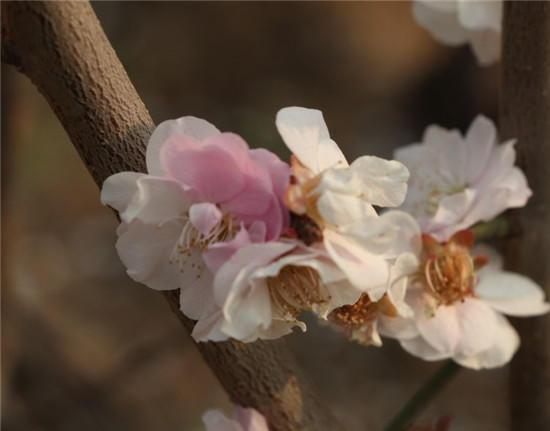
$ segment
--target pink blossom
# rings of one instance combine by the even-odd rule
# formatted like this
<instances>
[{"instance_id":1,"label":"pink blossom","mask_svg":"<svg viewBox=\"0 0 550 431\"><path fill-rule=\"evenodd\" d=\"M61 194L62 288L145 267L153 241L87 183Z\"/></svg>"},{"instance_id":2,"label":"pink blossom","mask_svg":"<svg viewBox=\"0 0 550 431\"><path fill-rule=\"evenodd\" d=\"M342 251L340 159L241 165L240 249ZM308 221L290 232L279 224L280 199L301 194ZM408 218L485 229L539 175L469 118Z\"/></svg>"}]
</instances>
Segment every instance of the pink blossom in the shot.
<instances>
[{"instance_id":1,"label":"pink blossom","mask_svg":"<svg viewBox=\"0 0 550 431\"><path fill-rule=\"evenodd\" d=\"M250 150L243 138L231 133L219 133L201 140L188 135L175 134L168 139L160 150L160 163L167 176L181 183L185 189L189 190L194 199L199 202L208 202L218 205L222 211L229 213L247 225L257 221L265 222L267 239L277 239L288 224L288 213L282 202L282 196L288 184L290 173L289 166L272 153L264 149Z\"/></svg>"},{"instance_id":2,"label":"pink blossom","mask_svg":"<svg viewBox=\"0 0 550 431\"><path fill-rule=\"evenodd\" d=\"M269 431L266 420L263 415L253 408L247 408L237 407L234 412L234 416L232 419L228 418L219 410L208 410L203 416L203 421L206 427L206 431Z\"/></svg>"}]
</instances>

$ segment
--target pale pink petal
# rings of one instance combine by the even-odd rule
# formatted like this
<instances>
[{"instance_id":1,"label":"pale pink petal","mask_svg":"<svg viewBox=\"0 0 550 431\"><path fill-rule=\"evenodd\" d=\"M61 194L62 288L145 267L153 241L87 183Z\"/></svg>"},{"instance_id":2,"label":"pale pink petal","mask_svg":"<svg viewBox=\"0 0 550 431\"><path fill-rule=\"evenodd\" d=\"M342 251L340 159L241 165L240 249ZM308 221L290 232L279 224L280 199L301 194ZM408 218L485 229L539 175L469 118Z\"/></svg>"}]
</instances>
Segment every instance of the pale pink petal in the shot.
<instances>
[{"instance_id":1,"label":"pale pink petal","mask_svg":"<svg viewBox=\"0 0 550 431\"><path fill-rule=\"evenodd\" d=\"M436 350L442 354L453 355L462 337L461 327L457 318L456 308L453 306L439 306L433 311L425 309L414 308L417 316L417 326L420 333L425 340Z\"/></svg>"},{"instance_id":2,"label":"pale pink petal","mask_svg":"<svg viewBox=\"0 0 550 431\"><path fill-rule=\"evenodd\" d=\"M204 342L211 341L215 342L226 341L229 337L223 333L221 329L224 323L223 311L217 307L213 307L205 312L197 322L193 328L191 335L196 342Z\"/></svg>"},{"instance_id":3,"label":"pale pink petal","mask_svg":"<svg viewBox=\"0 0 550 431\"><path fill-rule=\"evenodd\" d=\"M235 418L237 422L241 425L244 431L269 431L268 426L266 420L263 415L256 410L252 408L247 408L237 407L235 411Z\"/></svg>"},{"instance_id":4,"label":"pale pink petal","mask_svg":"<svg viewBox=\"0 0 550 431\"><path fill-rule=\"evenodd\" d=\"M315 173L319 173L329 168L336 166L347 166L347 161L336 143L330 139L329 132L325 122L321 111L317 110L298 107L288 107L282 109L277 113L276 120L276 126L285 143L291 151L299 160L304 165Z\"/></svg>"},{"instance_id":5,"label":"pale pink petal","mask_svg":"<svg viewBox=\"0 0 550 431\"><path fill-rule=\"evenodd\" d=\"M241 283L237 283L232 291L223 307L225 321L222 327L223 332L233 338L240 340L246 340L254 336L258 329L267 329L271 326L272 320L271 298L265 280L245 280L246 286L239 288ZM247 278L245 274L240 276Z\"/></svg>"},{"instance_id":6,"label":"pale pink petal","mask_svg":"<svg viewBox=\"0 0 550 431\"><path fill-rule=\"evenodd\" d=\"M190 116L186 116L175 120L167 120L158 125L150 137L146 152L147 169L149 174L159 176L165 175L165 170L161 164L160 155L162 147L170 140L180 137L189 137L196 141L201 141L215 135L220 133L217 128L205 120Z\"/></svg>"},{"instance_id":7,"label":"pale pink petal","mask_svg":"<svg viewBox=\"0 0 550 431\"><path fill-rule=\"evenodd\" d=\"M462 366L478 370L486 368L493 368L502 366L509 362L519 347L520 341L518 334L503 316L497 315L498 319L498 328L493 340L493 344L489 349L472 356L456 355L453 359Z\"/></svg>"},{"instance_id":8,"label":"pale pink petal","mask_svg":"<svg viewBox=\"0 0 550 431\"><path fill-rule=\"evenodd\" d=\"M203 271L201 278L190 284L181 286L180 291L180 309L183 313L183 314L192 319L197 320L203 316L204 312L214 303L213 294L213 275L208 271Z\"/></svg>"},{"instance_id":9,"label":"pale pink petal","mask_svg":"<svg viewBox=\"0 0 550 431\"><path fill-rule=\"evenodd\" d=\"M459 19L462 25L469 30L479 30L490 29L500 34L502 17L502 9L503 1L486 0L484 1L470 1L457 1Z\"/></svg>"},{"instance_id":10,"label":"pale pink petal","mask_svg":"<svg viewBox=\"0 0 550 431\"><path fill-rule=\"evenodd\" d=\"M170 257L178 237L183 227L181 223L175 221L163 224L160 228L136 220L127 225L123 224L124 229L119 229L119 237L116 244L116 248L120 258L127 269L127 274L134 280L142 283L155 290L170 290L179 288L179 273L178 268L170 263Z\"/></svg>"},{"instance_id":11,"label":"pale pink petal","mask_svg":"<svg viewBox=\"0 0 550 431\"><path fill-rule=\"evenodd\" d=\"M211 232L213 228L217 226L223 216L223 215L216 205L209 203L198 203L191 206L189 210L189 218L191 223L197 231L198 230L202 235L207 235Z\"/></svg>"},{"instance_id":12,"label":"pale pink petal","mask_svg":"<svg viewBox=\"0 0 550 431\"><path fill-rule=\"evenodd\" d=\"M239 153L235 156L230 153L231 143L237 140L236 135L224 133L204 141L200 145L188 138L182 138L177 141L170 141L163 146L161 153L161 162L168 175L194 191L198 200L214 203L218 203L229 200L243 190L246 184L246 180L241 168L241 162L236 160ZM220 141L227 141L227 150L220 148Z\"/></svg>"},{"instance_id":13,"label":"pale pink petal","mask_svg":"<svg viewBox=\"0 0 550 431\"><path fill-rule=\"evenodd\" d=\"M515 273L502 271L493 271L482 274L476 288L476 292L481 299L496 310L509 315L516 316L533 316L545 314L550 311L550 305L545 301L544 292L537 284L527 277Z\"/></svg>"},{"instance_id":14,"label":"pale pink petal","mask_svg":"<svg viewBox=\"0 0 550 431\"><path fill-rule=\"evenodd\" d=\"M379 330L381 335L387 337L405 341L406 340L411 340L421 336L417 328L414 318L408 317L409 318L397 317L389 317L383 315L379 317Z\"/></svg>"},{"instance_id":15,"label":"pale pink petal","mask_svg":"<svg viewBox=\"0 0 550 431\"><path fill-rule=\"evenodd\" d=\"M400 340L400 344L404 350L413 355L427 361L435 361L451 357L451 354L448 352L444 352L436 349L431 345L422 337L414 337L416 338L406 339Z\"/></svg>"},{"instance_id":16,"label":"pale pink petal","mask_svg":"<svg viewBox=\"0 0 550 431\"><path fill-rule=\"evenodd\" d=\"M262 148L250 150L250 155L253 160L266 171L269 173L274 192L280 199L284 195L289 184L291 172L290 166L286 163L280 160L278 156L271 152Z\"/></svg>"},{"instance_id":17,"label":"pale pink petal","mask_svg":"<svg viewBox=\"0 0 550 431\"><path fill-rule=\"evenodd\" d=\"M383 295L383 291L373 291L374 288L386 285L389 275L389 269L386 260L381 256L369 253L368 251L343 237L335 232L326 229L323 231L324 239L324 245L327 251L330 256L355 287L364 292L368 292L370 296L375 296L370 299L377 300Z\"/></svg>"},{"instance_id":18,"label":"pale pink petal","mask_svg":"<svg viewBox=\"0 0 550 431\"><path fill-rule=\"evenodd\" d=\"M471 124L466 134L464 141L464 145L467 152L467 163L465 167L467 177L470 184L476 183L484 172L489 162L491 154L495 147L497 140L497 131L493 121L482 115L478 115Z\"/></svg>"},{"instance_id":19,"label":"pale pink petal","mask_svg":"<svg viewBox=\"0 0 550 431\"><path fill-rule=\"evenodd\" d=\"M454 1L445 2L435 1L413 1L413 15L418 24L429 31L433 37L442 42L451 45L459 45L466 42L467 38L467 33L459 21L456 13L452 11L442 10L434 6L447 4L452 5Z\"/></svg>"},{"instance_id":20,"label":"pale pink petal","mask_svg":"<svg viewBox=\"0 0 550 431\"><path fill-rule=\"evenodd\" d=\"M357 177L361 185L361 195L366 201L375 205L386 207L395 207L400 205L405 198L407 190L407 182L410 175L406 166L399 162L394 160L387 160L373 156L363 156L358 158L352 163L350 168Z\"/></svg>"},{"instance_id":21,"label":"pale pink petal","mask_svg":"<svg viewBox=\"0 0 550 431\"><path fill-rule=\"evenodd\" d=\"M491 65L499 60L501 56L502 45L501 38L501 33L489 29L487 30L470 32L469 36L470 44L480 65L485 66Z\"/></svg>"},{"instance_id":22,"label":"pale pink petal","mask_svg":"<svg viewBox=\"0 0 550 431\"><path fill-rule=\"evenodd\" d=\"M473 298L468 298L463 302L455 304L456 311L461 333L461 337L456 350L457 354L468 356L474 355L489 348L494 342L494 338L496 335L498 324L498 317L495 311L481 301Z\"/></svg>"},{"instance_id":23,"label":"pale pink petal","mask_svg":"<svg viewBox=\"0 0 550 431\"><path fill-rule=\"evenodd\" d=\"M324 220L334 226L343 226L359 222L364 222L366 218L376 217L377 214L373 206L358 197L335 192L328 190L321 194L317 202L317 209Z\"/></svg>"},{"instance_id":24,"label":"pale pink petal","mask_svg":"<svg viewBox=\"0 0 550 431\"><path fill-rule=\"evenodd\" d=\"M143 176L137 180L137 190L125 211L121 212L120 216L123 221L128 223L135 219L138 219L145 223L159 224L172 219L180 217L186 213L191 203L190 197L177 182L169 179L149 176Z\"/></svg>"},{"instance_id":25,"label":"pale pink petal","mask_svg":"<svg viewBox=\"0 0 550 431\"><path fill-rule=\"evenodd\" d=\"M246 229L241 228L237 234L232 240L228 241L215 243L209 246L203 253L203 259L209 270L213 273L217 272L219 268L233 256L237 250L251 243L252 242L249 233Z\"/></svg>"},{"instance_id":26,"label":"pale pink petal","mask_svg":"<svg viewBox=\"0 0 550 431\"><path fill-rule=\"evenodd\" d=\"M226 417L223 413L218 410L209 410L203 414L202 420L206 427L206 431L245 431L240 424L233 420Z\"/></svg>"},{"instance_id":27,"label":"pale pink petal","mask_svg":"<svg viewBox=\"0 0 550 431\"><path fill-rule=\"evenodd\" d=\"M103 182L101 193L101 204L110 206L121 213L127 208L137 190L137 181L145 175L140 173L132 172L122 172L110 176Z\"/></svg>"}]
</instances>

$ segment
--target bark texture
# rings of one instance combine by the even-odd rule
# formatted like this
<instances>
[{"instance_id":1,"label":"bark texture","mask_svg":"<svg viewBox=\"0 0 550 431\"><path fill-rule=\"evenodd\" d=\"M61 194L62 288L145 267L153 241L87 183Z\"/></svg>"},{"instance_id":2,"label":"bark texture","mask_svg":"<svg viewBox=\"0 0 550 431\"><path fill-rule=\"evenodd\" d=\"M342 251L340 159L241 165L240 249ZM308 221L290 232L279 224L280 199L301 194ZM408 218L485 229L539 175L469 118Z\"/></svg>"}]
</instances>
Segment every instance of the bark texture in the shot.
<instances>
[{"instance_id":1,"label":"bark texture","mask_svg":"<svg viewBox=\"0 0 550 431\"><path fill-rule=\"evenodd\" d=\"M505 2L504 10L501 111L501 125L505 138L518 138L517 148L519 165L524 169L534 194L527 206L514 214L522 232L509 246L507 257L510 267L531 277L545 289L548 298L550 294L550 2ZM517 431L550 429L550 316L516 320L515 324L521 335L522 345L511 365L510 389L512 429Z\"/></svg>"},{"instance_id":2,"label":"bark texture","mask_svg":"<svg viewBox=\"0 0 550 431\"><path fill-rule=\"evenodd\" d=\"M15 66L31 79L56 113L98 186L111 174L122 171L145 171L145 145L155 125L105 35L89 3L85 2L2 2L2 60ZM223 343L199 343L198 348L234 403L257 408L266 416L273 431L309 430L314 431L334 431L342 429L327 409L323 407L301 374L293 357L282 340L247 344L232 341ZM179 312L178 295L172 291L164 295L184 327L189 331L194 323Z\"/></svg>"}]
</instances>

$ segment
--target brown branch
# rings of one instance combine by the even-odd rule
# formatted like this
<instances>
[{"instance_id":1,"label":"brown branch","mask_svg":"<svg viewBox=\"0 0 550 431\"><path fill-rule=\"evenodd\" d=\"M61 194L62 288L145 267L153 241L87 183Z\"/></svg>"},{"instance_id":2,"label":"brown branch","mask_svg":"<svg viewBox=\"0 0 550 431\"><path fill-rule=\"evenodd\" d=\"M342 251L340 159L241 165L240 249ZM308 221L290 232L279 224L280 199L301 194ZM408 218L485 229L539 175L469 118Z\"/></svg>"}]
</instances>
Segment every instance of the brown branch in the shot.
<instances>
[{"instance_id":1,"label":"brown branch","mask_svg":"<svg viewBox=\"0 0 550 431\"><path fill-rule=\"evenodd\" d=\"M550 143L550 2L505 2L504 13L502 92L501 107L501 122L505 138L516 137L519 163L525 171L534 194L526 208L516 212L516 216L523 235L511 241L507 255L508 261L512 268L531 277L545 289L547 296L550 295ZM522 346L512 363L510 385L512 430L537 430L550 429L550 317L517 320L516 324L521 336Z\"/></svg>"},{"instance_id":2,"label":"brown branch","mask_svg":"<svg viewBox=\"0 0 550 431\"><path fill-rule=\"evenodd\" d=\"M2 2L2 59L16 66L30 78L47 100L61 122L97 184L101 184L111 174L122 171L145 171L144 148L154 124L105 35L90 5L86 2ZM198 344L199 350L235 404L254 407L265 414L273 431L292 431L297 430L332 431L341 429L327 409L322 406L302 376L283 340L248 344L234 342ZM194 323L179 313L177 294L170 292L164 295L188 332ZM182 381L182 389L189 390Z\"/></svg>"}]
</instances>

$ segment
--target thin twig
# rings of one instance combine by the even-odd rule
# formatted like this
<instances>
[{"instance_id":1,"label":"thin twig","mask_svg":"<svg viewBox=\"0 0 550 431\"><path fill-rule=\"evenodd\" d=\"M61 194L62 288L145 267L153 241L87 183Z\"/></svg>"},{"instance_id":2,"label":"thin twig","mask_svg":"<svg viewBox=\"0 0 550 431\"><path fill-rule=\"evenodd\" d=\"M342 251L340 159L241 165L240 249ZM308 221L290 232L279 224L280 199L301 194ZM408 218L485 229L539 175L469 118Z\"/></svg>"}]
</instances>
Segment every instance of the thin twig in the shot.
<instances>
[{"instance_id":1,"label":"thin twig","mask_svg":"<svg viewBox=\"0 0 550 431\"><path fill-rule=\"evenodd\" d=\"M384 429L386 431L405 431L411 427L418 416L431 402L441 391L445 386L460 370L460 366L450 360L442 365L436 372L408 401L391 421Z\"/></svg>"}]
</instances>

